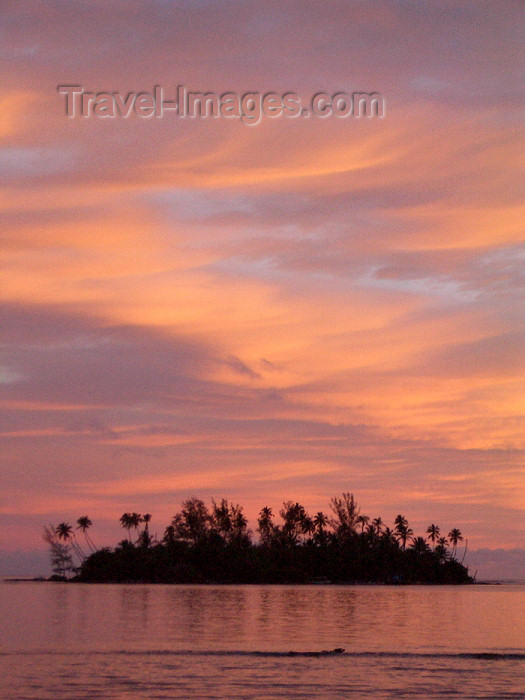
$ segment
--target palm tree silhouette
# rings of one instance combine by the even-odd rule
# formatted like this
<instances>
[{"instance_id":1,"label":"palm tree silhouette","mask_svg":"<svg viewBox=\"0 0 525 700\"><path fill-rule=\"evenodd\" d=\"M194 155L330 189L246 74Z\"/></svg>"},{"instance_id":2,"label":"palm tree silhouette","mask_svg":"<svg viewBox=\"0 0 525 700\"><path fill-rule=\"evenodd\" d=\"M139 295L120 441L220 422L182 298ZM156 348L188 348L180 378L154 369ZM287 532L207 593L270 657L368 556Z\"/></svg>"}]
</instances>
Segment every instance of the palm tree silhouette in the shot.
<instances>
[{"instance_id":1,"label":"palm tree silhouette","mask_svg":"<svg viewBox=\"0 0 525 700\"><path fill-rule=\"evenodd\" d=\"M435 543L438 538L439 538L440 532L440 527L434 524L432 524L427 528L427 532L429 536L428 539L432 540L433 546L434 547L435 547Z\"/></svg>"},{"instance_id":2,"label":"palm tree silhouette","mask_svg":"<svg viewBox=\"0 0 525 700\"><path fill-rule=\"evenodd\" d=\"M302 520L302 530L304 534L311 537L315 532L315 525L313 520L309 515L305 515Z\"/></svg>"},{"instance_id":3,"label":"palm tree silhouette","mask_svg":"<svg viewBox=\"0 0 525 700\"><path fill-rule=\"evenodd\" d=\"M126 512L120 518L120 522L123 528L128 531L128 537L130 544L131 542L130 530L134 527L134 519L132 513Z\"/></svg>"},{"instance_id":4,"label":"palm tree silhouette","mask_svg":"<svg viewBox=\"0 0 525 700\"><path fill-rule=\"evenodd\" d=\"M388 527L385 527L381 534L381 539L385 542L391 544L397 545L397 541L395 537L394 531L387 526Z\"/></svg>"},{"instance_id":5,"label":"palm tree silhouette","mask_svg":"<svg viewBox=\"0 0 525 700\"><path fill-rule=\"evenodd\" d=\"M457 549L457 546L460 541L463 541L463 537L461 531L457 528L453 528L448 535L449 540L453 547L453 556L455 557Z\"/></svg>"},{"instance_id":6,"label":"palm tree silhouette","mask_svg":"<svg viewBox=\"0 0 525 700\"><path fill-rule=\"evenodd\" d=\"M138 541L142 547L147 548L151 546L153 539L149 533L149 529L148 525L152 518L151 514L147 513L142 516L138 516L138 521L136 526L138 529L138 524L142 521L145 525L144 530L139 534ZM134 515L139 515L137 514L131 514Z\"/></svg>"},{"instance_id":7,"label":"palm tree silhouette","mask_svg":"<svg viewBox=\"0 0 525 700\"><path fill-rule=\"evenodd\" d=\"M408 520L403 515L399 514L395 519L395 524L394 533L400 543L401 541L403 552L406 548L406 544L409 539L411 539L414 533L412 529L408 525Z\"/></svg>"},{"instance_id":8,"label":"palm tree silhouette","mask_svg":"<svg viewBox=\"0 0 525 700\"><path fill-rule=\"evenodd\" d=\"M68 541L72 540L72 536L73 530L72 526L65 522L61 522L56 528L55 532L59 540L61 540L67 543Z\"/></svg>"},{"instance_id":9,"label":"palm tree silhouette","mask_svg":"<svg viewBox=\"0 0 525 700\"><path fill-rule=\"evenodd\" d=\"M58 540L62 540L66 544L70 544L73 550L77 556L80 562L84 561L85 557L84 553L76 541L74 533L72 526L65 522L60 522L55 530Z\"/></svg>"},{"instance_id":10,"label":"palm tree silhouette","mask_svg":"<svg viewBox=\"0 0 525 700\"><path fill-rule=\"evenodd\" d=\"M66 544L61 543L57 534L59 528L55 528L52 524L44 528L43 538L50 547L51 563L55 574L65 579L68 571L74 571L72 556L70 550L70 546L67 542L67 531L68 525L65 523L60 523L60 529L61 537L66 537Z\"/></svg>"},{"instance_id":11,"label":"palm tree silhouette","mask_svg":"<svg viewBox=\"0 0 525 700\"><path fill-rule=\"evenodd\" d=\"M328 516L321 511L320 511L313 517L313 522L315 530L315 538L317 542L321 545L325 544L326 538L326 533L325 529L328 524Z\"/></svg>"},{"instance_id":12,"label":"palm tree silhouette","mask_svg":"<svg viewBox=\"0 0 525 700\"><path fill-rule=\"evenodd\" d=\"M140 514L135 512L134 511L131 515L131 525L135 530L137 533L140 523L142 522L142 518Z\"/></svg>"},{"instance_id":13,"label":"palm tree silhouette","mask_svg":"<svg viewBox=\"0 0 525 700\"><path fill-rule=\"evenodd\" d=\"M437 539L437 545L434 550L440 561L445 561L448 557L448 551L446 547L448 543L447 538L442 536Z\"/></svg>"},{"instance_id":14,"label":"palm tree silhouette","mask_svg":"<svg viewBox=\"0 0 525 700\"><path fill-rule=\"evenodd\" d=\"M429 551L429 547L424 538L420 536L412 539L412 543L409 547L419 556Z\"/></svg>"},{"instance_id":15,"label":"palm tree silhouette","mask_svg":"<svg viewBox=\"0 0 525 700\"><path fill-rule=\"evenodd\" d=\"M402 526L407 526L408 522L405 516L398 514L396 517L394 522L395 526L401 525Z\"/></svg>"},{"instance_id":16,"label":"palm tree silhouette","mask_svg":"<svg viewBox=\"0 0 525 700\"><path fill-rule=\"evenodd\" d=\"M88 528L92 526L92 522L87 515L78 518L77 523L77 529L81 530L89 547L92 552L96 551L96 548L87 533Z\"/></svg>"}]
</instances>

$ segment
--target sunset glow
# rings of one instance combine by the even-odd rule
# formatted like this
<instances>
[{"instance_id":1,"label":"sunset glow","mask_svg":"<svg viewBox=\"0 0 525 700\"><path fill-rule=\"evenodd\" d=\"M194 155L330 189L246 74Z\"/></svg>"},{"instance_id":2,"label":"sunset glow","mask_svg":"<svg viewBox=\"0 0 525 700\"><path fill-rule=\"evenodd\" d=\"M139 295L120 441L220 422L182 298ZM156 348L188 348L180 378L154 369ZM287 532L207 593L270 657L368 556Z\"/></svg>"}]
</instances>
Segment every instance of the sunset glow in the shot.
<instances>
[{"instance_id":1,"label":"sunset glow","mask_svg":"<svg viewBox=\"0 0 525 700\"><path fill-rule=\"evenodd\" d=\"M327 510L330 497L350 490L365 513L391 521L402 512L419 533L432 521L465 532L471 548L523 547L525 517L525 275L522 122L518 3L427 4L423 13L417 3L241 3L233 2L129 3L125 27L117 22L122 6L112 1L96 4L4 2L2 40L3 73L0 100L0 214L2 234L2 492L0 538L2 550L44 549L41 526L90 514L97 545L113 543L124 534L117 521L123 511L152 512L151 530L160 536L184 497L225 498L244 504L253 530L260 507L296 498L310 511ZM175 90L179 84L203 91L295 92L306 99L317 92L379 91L386 99L385 117L369 119L266 118L255 126L219 119L67 118L57 85L79 84L93 91Z\"/></svg>"}]
</instances>

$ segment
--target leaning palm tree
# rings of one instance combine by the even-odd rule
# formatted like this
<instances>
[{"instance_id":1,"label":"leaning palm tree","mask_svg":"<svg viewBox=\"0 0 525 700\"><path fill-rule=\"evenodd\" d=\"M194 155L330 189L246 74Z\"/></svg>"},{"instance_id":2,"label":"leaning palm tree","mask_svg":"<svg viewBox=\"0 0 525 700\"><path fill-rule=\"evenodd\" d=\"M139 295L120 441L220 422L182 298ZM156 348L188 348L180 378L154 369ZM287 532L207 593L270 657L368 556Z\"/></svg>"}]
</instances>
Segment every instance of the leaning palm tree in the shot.
<instances>
[{"instance_id":1,"label":"leaning palm tree","mask_svg":"<svg viewBox=\"0 0 525 700\"><path fill-rule=\"evenodd\" d=\"M55 529L55 533L58 539L58 540L62 540L65 544L70 544L73 550L81 562L86 558L81 548L75 538L74 532L72 526L65 522L61 522Z\"/></svg>"},{"instance_id":2,"label":"leaning palm tree","mask_svg":"<svg viewBox=\"0 0 525 700\"><path fill-rule=\"evenodd\" d=\"M448 535L449 540L452 545L453 549L453 556L455 557L457 549L457 546L459 542L463 541L463 537L461 531L457 528L453 528Z\"/></svg>"},{"instance_id":3,"label":"leaning palm tree","mask_svg":"<svg viewBox=\"0 0 525 700\"><path fill-rule=\"evenodd\" d=\"M74 571L74 568L69 544L62 544L59 540L57 533L57 528L50 524L49 527L44 527L43 538L50 547L51 561L54 574L58 575L65 579L68 572ZM60 525L68 525L64 523Z\"/></svg>"},{"instance_id":4,"label":"leaning palm tree","mask_svg":"<svg viewBox=\"0 0 525 700\"><path fill-rule=\"evenodd\" d=\"M64 522L62 522L56 527L55 532L59 540L63 540L65 542L72 540L72 536L73 530L72 526Z\"/></svg>"},{"instance_id":5,"label":"leaning palm tree","mask_svg":"<svg viewBox=\"0 0 525 700\"><path fill-rule=\"evenodd\" d=\"M91 539L87 533L88 528L92 526L92 522L87 515L78 518L77 523L77 530L80 530L83 534L87 544L92 552L96 551L96 548Z\"/></svg>"},{"instance_id":6,"label":"leaning palm tree","mask_svg":"<svg viewBox=\"0 0 525 700\"><path fill-rule=\"evenodd\" d=\"M435 543L438 538L439 538L440 532L440 527L434 524L432 524L427 528L427 532L429 536L428 539L432 540L433 546L434 547L435 547Z\"/></svg>"}]
</instances>

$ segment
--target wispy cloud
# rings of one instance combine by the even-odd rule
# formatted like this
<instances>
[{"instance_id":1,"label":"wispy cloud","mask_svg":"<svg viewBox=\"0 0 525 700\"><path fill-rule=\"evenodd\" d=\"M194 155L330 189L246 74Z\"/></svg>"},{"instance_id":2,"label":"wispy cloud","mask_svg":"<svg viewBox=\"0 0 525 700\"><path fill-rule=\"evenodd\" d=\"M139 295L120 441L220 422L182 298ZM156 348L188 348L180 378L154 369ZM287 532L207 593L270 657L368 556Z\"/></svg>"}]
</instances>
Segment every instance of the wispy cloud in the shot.
<instances>
[{"instance_id":1,"label":"wispy cloud","mask_svg":"<svg viewBox=\"0 0 525 700\"><path fill-rule=\"evenodd\" d=\"M152 3L147 10L133 3L122 23L120 3L6 5L4 15L10 29L0 50L5 64L5 88L0 97L0 225L2 232L3 437L6 443L4 514L13 548L24 543L39 516L71 518L87 511L99 516L109 537L108 517L118 519L120 508L146 508L165 520L185 495L226 496L246 503L252 520L265 500L277 508L282 498L302 498L310 509L326 509L330 495L352 489L365 509L392 519L400 510L421 527L427 517L467 530L472 545L517 544L523 538L524 316L522 167L519 148L521 64L518 3L461 5L440 2L422 10L419 3L261 5L229 1L218 3ZM386 95L387 116L376 120L265 120L254 128L222 120L67 119L56 86L72 80L90 90L148 90L161 82L168 92L183 83L197 90L332 92L371 89ZM203 43L202 26L215 27Z\"/></svg>"}]
</instances>

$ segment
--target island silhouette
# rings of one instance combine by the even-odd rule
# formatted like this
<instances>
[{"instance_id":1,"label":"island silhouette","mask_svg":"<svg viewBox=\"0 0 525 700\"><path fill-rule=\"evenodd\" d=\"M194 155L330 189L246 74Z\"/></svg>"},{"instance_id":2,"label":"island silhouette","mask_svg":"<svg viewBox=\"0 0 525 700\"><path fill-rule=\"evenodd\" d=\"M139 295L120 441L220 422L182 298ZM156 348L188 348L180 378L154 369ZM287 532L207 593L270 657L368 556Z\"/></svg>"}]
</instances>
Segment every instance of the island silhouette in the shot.
<instances>
[{"instance_id":1,"label":"island silhouette","mask_svg":"<svg viewBox=\"0 0 525 700\"><path fill-rule=\"evenodd\" d=\"M97 549L88 531L93 524L87 515L79 518L75 527L65 522L44 528L44 539L49 544L53 574L51 580L92 582L309 584L352 583L412 584L417 583L446 584L468 584L474 580L463 563L466 547L461 562L457 557L458 546L464 540L461 531L456 527L443 537L438 525L430 524L424 536L416 536L403 515L399 514L390 529L379 516L373 519L361 513L351 492L330 499L330 515L320 511L311 516L299 502L285 501L279 511L280 522L276 522L272 509L266 506L259 513L255 539L249 527L243 507L223 499L218 502L212 499L210 508L197 496L184 500L160 539L150 533L151 513L125 512L119 520L128 535L115 547Z\"/></svg>"}]
</instances>

